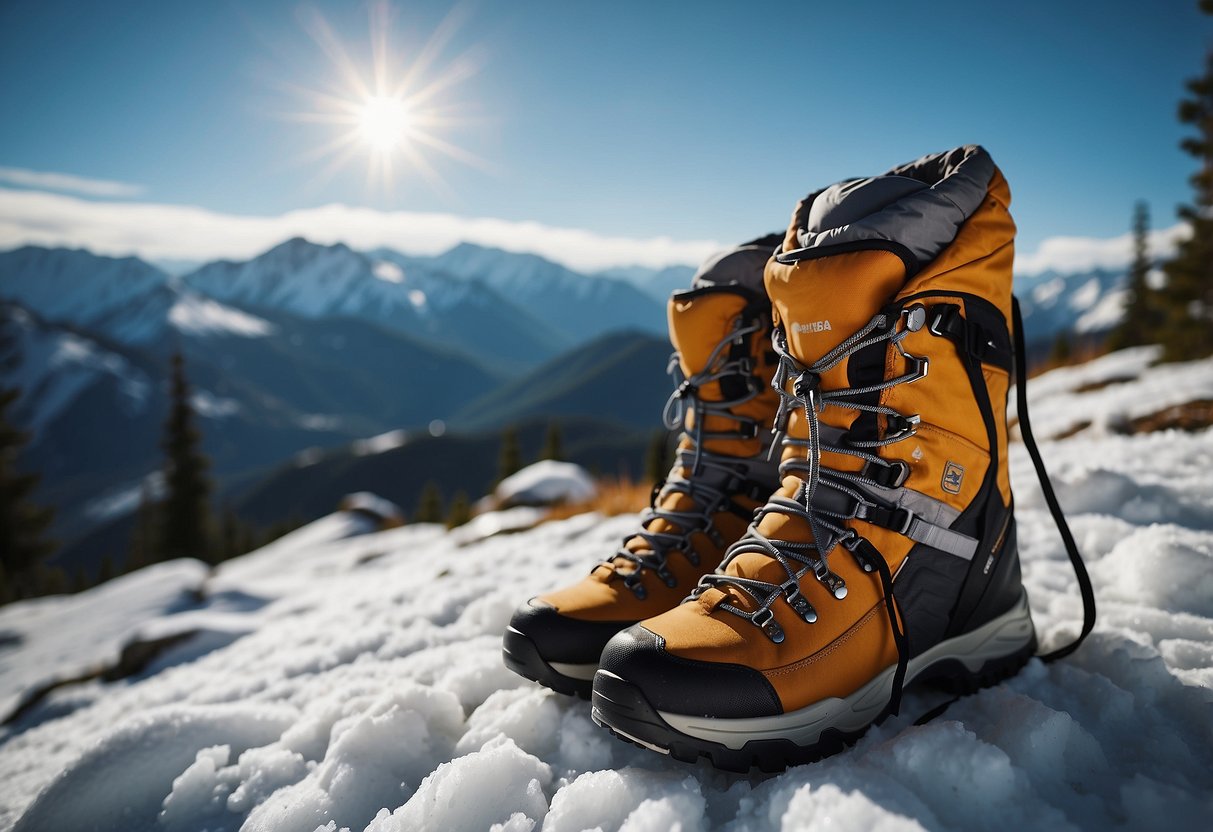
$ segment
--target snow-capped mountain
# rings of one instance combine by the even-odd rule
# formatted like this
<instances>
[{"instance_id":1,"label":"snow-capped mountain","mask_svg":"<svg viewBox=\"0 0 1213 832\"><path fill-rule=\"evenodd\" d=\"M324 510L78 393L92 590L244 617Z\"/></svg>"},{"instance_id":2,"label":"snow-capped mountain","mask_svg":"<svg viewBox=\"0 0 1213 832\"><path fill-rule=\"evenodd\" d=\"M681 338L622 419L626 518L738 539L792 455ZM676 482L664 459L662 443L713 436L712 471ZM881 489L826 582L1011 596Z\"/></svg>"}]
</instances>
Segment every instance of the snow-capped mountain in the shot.
<instances>
[{"instance_id":1,"label":"snow-capped mountain","mask_svg":"<svg viewBox=\"0 0 1213 832\"><path fill-rule=\"evenodd\" d=\"M0 254L0 295L4 299L17 301L47 320L73 323L99 330L104 329L104 322L132 303L137 303L166 285L168 279L165 273L135 257L115 258L102 256L80 249L45 248L26 246Z\"/></svg>"},{"instance_id":2,"label":"snow-capped mountain","mask_svg":"<svg viewBox=\"0 0 1213 832\"><path fill-rule=\"evenodd\" d=\"M433 258L414 258L437 271L483 283L569 339L571 343L580 343L602 334L619 329L635 329L664 334L666 329L664 301L658 302L627 282L579 273L534 254L515 253L463 243Z\"/></svg>"},{"instance_id":3,"label":"snow-capped mountain","mask_svg":"<svg viewBox=\"0 0 1213 832\"><path fill-rule=\"evenodd\" d=\"M83 593L12 604L0 613L0 704L29 704L0 734L0 827L21 832L73 829L268 832L449 830L767 832L798 830L1182 830L1206 828L1213 813L1213 489L1208 473L1212 428L1125 435L1096 423L1066 439L1044 439L1041 447L1090 572L1101 617L1077 653L1051 664L1033 660L1016 676L953 702L942 715L919 726L914 720L951 696L924 684L908 688L901 710L837 756L772 775L734 775L683 762L616 740L592 722L589 703L541 688L503 667L500 638L517 603L580 578L637 526L637 516L587 514L479 540L426 523L381 531L363 512L339 511L214 571L188 559L157 564ZM1022 446L1013 440L1009 451L1023 576L1042 653L1073 640L1082 611L1069 564ZM1098 403L1126 420L1150 404L1149 350L1120 353L1031 382L1036 424L1061 426ZM1171 366L1175 391L1213 371L1209 360ZM82 676L36 700L32 691Z\"/></svg>"},{"instance_id":4,"label":"snow-capped mountain","mask_svg":"<svg viewBox=\"0 0 1213 832\"><path fill-rule=\"evenodd\" d=\"M430 271L423 264L390 251L368 256L341 244L322 246L295 237L246 262L216 261L182 278L187 286L211 298L256 310L279 310L310 319L343 317L364 320L456 349L490 363L528 367L551 356L566 345L566 341L495 292Z\"/></svg>"},{"instance_id":5,"label":"snow-capped mountain","mask_svg":"<svg viewBox=\"0 0 1213 832\"><path fill-rule=\"evenodd\" d=\"M1123 315L1125 298L1125 272L1099 269L1083 272L1062 274L1051 270L1032 276L1017 276L1015 286L1023 314L1026 339L1030 345L1049 344L1060 333L1083 336L1103 333L1113 328Z\"/></svg>"},{"instance_id":6,"label":"snow-capped mountain","mask_svg":"<svg viewBox=\"0 0 1213 832\"><path fill-rule=\"evenodd\" d=\"M42 320L84 328L119 344L145 346L154 345L177 333L192 336L228 335L259 337L269 333L271 325L251 315L186 290L159 269L135 257L110 258L82 250L27 247L0 253L0 300L13 301L36 313Z\"/></svg>"},{"instance_id":7,"label":"snow-capped mountain","mask_svg":"<svg viewBox=\"0 0 1213 832\"><path fill-rule=\"evenodd\" d=\"M500 378L460 354L349 318L305 320L274 312L271 320L249 316L187 290L171 309L172 346L184 354L205 449L220 481L275 464L307 447L338 444L398 427L417 427L450 415L481 390L495 388ZM158 468L162 454L158 442L167 408L167 344L129 347L77 327L49 323L17 304L0 304L0 387L18 387L22 393L10 415L18 426L34 433L20 466L43 475L39 498L58 509L54 532L66 545L98 524L110 524L114 512L93 510L103 503L123 515L135 504L116 498L138 489L139 479ZM96 553L69 545L64 553L91 572ZM124 532L104 542L111 550L122 551Z\"/></svg>"},{"instance_id":8,"label":"snow-capped mountain","mask_svg":"<svg viewBox=\"0 0 1213 832\"><path fill-rule=\"evenodd\" d=\"M47 324L19 305L0 303L0 366L4 367L3 386L20 388L23 393L10 417L32 433L34 443L43 440L46 428L68 410L85 390L94 385L103 384L112 386L119 409L131 416L144 410L157 382L126 355L82 333Z\"/></svg>"}]
</instances>

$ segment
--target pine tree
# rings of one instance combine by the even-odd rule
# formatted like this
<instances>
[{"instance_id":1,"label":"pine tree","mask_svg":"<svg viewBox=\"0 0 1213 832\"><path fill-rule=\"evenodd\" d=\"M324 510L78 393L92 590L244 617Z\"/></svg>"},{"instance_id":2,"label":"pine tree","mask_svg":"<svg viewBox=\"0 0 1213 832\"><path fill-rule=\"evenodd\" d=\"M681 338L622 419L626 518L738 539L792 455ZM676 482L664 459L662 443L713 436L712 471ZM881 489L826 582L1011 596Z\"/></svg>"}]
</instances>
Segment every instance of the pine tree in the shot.
<instances>
[{"instance_id":1,"label":"pine tree","mask_svg":"<svg viewBox=\"0 0 1213 832\"><path fill-rule=\"evenodd\" d=\"M0 566L6 579L0 587L0 602L41 594L47 573L42 562L56 547L46 536L46 531L53 518L53 510L39 506L28 499L39 481L38 475L18 473L17 457L30 438L29 434L16 428L9 420L8 409L18 399L19 391L15 389L0 390Z\"/></svg>"},{"instance_id":2,"label":"pine tree","mask_svg":"<svg viewBox=\"0 0 1213 832\"><path fill-rule=\"evenodd\" d=\"M1164 267L1166 286L1161 294L1164 318L1162 333L1165 360L1185 360L1213 353L1213 49L1207 53L1204 74L1187 82L1186 87L1191 96L1181 100L1178 113L1181 123L1195 127L1196 135L1187 137L1181 143L1181 148L1198 160L1200 169L1190 177L1195 193L1194 205L1181 207L1179 214L1191 227L1191 236L1180 244L1175 258ZM1201 10L1213 15L1213 0L1200 0Z\"/></svg>"},{"instance_id":3,"label":"pine tree","mask_svg":"<svg viewBox=\"0 0 1213 832\"><path fill-rule=\"evenodd\" d=\"M539 456L539 460L552 460L559 461L563 460L563 446L562 433L558 422L552 421L548 426L545 434L543 446Z\"/></svg>"},{"instance_id":4,"label":"pine tree","mask_svg":"<svg viewBox=\"0 0 1213 832\"><path fill-rule=\"evenodd\" d=\"M1149 284L1149 274L1151 266L1148 244L1148 235L1150 225L1148 203L1139 200L1134 206L1133 223L1133 236L1134 252L1126 280L1126 297L1123 318L1109 336L1108 346L1114 350L1158 342L1162 336L1161 328L1162 322L1156 294Z\"/></svg>"},{"instance_id":5,"label":"pine tree","mask_svg":"<svg viewBox=\"0 0 1213 832\"><path fill-rule=\"evenodd\" d=\"M507 427L502 434L499 454L497 483L521 469L521 452L519 446L517 431L514 427Z\"/></svg>"},{"instance_id":6,"label":"pine tree","mask_svg":"<svg viewBox=\"0 0 1213 832\"><path fill-rule=\"evenodd\" d=\"M652 434L646 453L645 462L645 472L648 480L655 483L664 481L673 463L669 431L659 430Z\"/></svg>"},{"instance_id":7,"label":"pine tree","mask_svg":"<svg viewBox=\"0 0 1213 832\"><path fill-rule=\"evenodd\" d=\"M190 388L184 372L184 362L180 353L174 353L172 364L170 413L165 426L162 447L166 454L165 473L166 494L162 506L161 559L191 557L210 562L213 556L209 499L212 489L207 473L209 462L200 448L201 437L194 425L194 415L190 402Z\"/></svg>"},{"instance_id":8,"label":"pine tree","mask_svg":"<svg viewBox=\"0 0 1213 832\"><path fill-rule=\"evenodd\" d=\"M471 518L471 514L469 502L466 492L459 489L452 498L446 519L446 528L452 529L467 523Z\"/></svg>"},{"instance_id":9,"label":"pine tree","mask_svg":"<svg viewBox=\"0 0 1213 832\"><path fill-rule=\"evenodd\" d=\"M144 479L140 492L140 499L135 516L135 522L128 547L124 571L129 572L137 570L158 560L159 544L159 530L160 524L157 517L157 507L152 494L151 485Z\"/></svg>"},{"instance_id":10,"label":"pine tree","mask_svg":"<svg viewBox=\"0 0 1213 832\"><path fill-rule=\"evenodd\" d=\"M418 506L415 512L415 522L424 523L436 523L443 522L442 496L438 485L432 481L428 481L424 486L419 499Z\"/></svg>"},{"instance_id":11,"label":"pine tree","mask_svg":"<svg viewBox=\"0 0 1213 832\"><path fill-rule=\"evenodd\" d=\"M112 579L116 573L113 555L107 554L101 558L99 565L97 583L103 583Z\"/></svg>"}]
</instances>

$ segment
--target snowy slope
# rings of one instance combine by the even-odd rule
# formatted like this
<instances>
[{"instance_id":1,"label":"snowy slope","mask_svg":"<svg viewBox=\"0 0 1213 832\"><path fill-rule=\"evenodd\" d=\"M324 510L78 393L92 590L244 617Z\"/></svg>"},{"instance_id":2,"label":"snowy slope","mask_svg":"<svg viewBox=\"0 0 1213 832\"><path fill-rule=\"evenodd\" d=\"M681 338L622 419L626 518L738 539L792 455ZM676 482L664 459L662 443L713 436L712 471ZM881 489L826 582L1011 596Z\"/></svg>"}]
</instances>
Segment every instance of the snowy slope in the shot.
<instances>
[{"instance_id":1,"label":"snowy slope","mask_svg":"<svg viewBox=\"0 0 1213 832\"><path fill-rule=\"evenodd\" d=\"M936 691L911 691L899 717L888 720L844 754L776 776L734 776L683 764L617 741L591 723L586 702L554 695L508 672L500 662L500 634L515 604L533 593L579 577L630 529L636 520L586 515L460 546L458 536L425 524L363 535L340 513L224 566L202 586L204 600L179 612L144 603L130 625L151 636L194 628L200 633L129 680L61 688L0 734L0 829L224 830L562 830L985 829L1203 829L1213 814L1213 480L1213 430L1125 435L1091 429L1041 446L1092 574L1102 616L1095 632L1076 656L1049 666L1034 660L1017 678L952 705L942 717L920 727L912 721L942 699ZM1011 450L1024 573L1044 650L1066 642L1076 633L1082 612L1068 564L1020 445ZM69 675L80 653L58 655L21 634L56 627L35 604L0 611L0 677L11 691L35 662ZM117 581L76 597L71 620L109 620L122 601ZM1038 380L1041 425L1059 411L1087 408L1071 381ZM1150 373L1116 384L1121 405L1149 390ZM92 638L65 619L63 633L110 652L111 629Z\"/></svg>"},{"instance_id":2,"label":"snowy slope","mask_svg":"<svg viewBox=\"0 0 1213 832\"><path fill-rule=\"evenodd\" d=\"M142 411L152 393L153 380L140 368L133 365L127 357L87 337L62 328L47 325L19 306L0 303L0 379L6 387L18 387L24 392L12 416L17 424L34 432L37 442L44 427L57 418L88 388L99 384L111 386L126 415Z\"/></svg>"}]
</instances>

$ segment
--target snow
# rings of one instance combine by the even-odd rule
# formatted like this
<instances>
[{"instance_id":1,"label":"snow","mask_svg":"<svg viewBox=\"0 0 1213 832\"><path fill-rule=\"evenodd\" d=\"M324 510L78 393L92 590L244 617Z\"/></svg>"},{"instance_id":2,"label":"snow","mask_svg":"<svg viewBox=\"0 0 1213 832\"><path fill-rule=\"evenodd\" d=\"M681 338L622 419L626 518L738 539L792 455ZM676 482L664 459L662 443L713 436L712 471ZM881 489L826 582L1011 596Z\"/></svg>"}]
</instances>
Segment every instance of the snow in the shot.
<instances>
[{"instance_id":1,"label":"snow","mask_svg":"<svg viewBox=\"0 0 1213 832\"><path fill-rule=\"evenodd\" d=\"M403 446L407 440L407 432L399 429L386 432L373 437L354 441L351 446L354 456L363 456L379 454Z\"/></svg>"},{"instance_id":2,"label":"snow","mask_svg":"<svg viewBox=\"0 0 1213 832\"><path fill-rule=\"evenodd\" d=\"M69 410L78 397L98 383L112 383L117 387L131 413L139 412L146 404L151 392L151 384L146 375L117 353L110 351L93 341L59 328L37 322L21 308L10 307L2 324L8 340L0 357L0 381L5 387L18 387L24 392L15 416L22 427L34 431L36 443L44 427Z\"/></svg>"},{"instance_id":3,"label":"snow","mask_svg":"<svg viewBox=\"0 0 1213 832\"><path fill-rule=\"evenodd\" d=\"M1124 289L1117 289L1103 295L1088 309L1080 315L1074 323L1074 331L1081 333L1106 331L1111 329L1123 318L1128 292Z\"/></svg>"},{"instance_id":4,"label":"snow","mask_svg":"<svg viewBox=\"0 0 1213 832\"><path fill-rule=\"evenodd\" d=\"M496 488L493 495L500 505L548 505L563 502L582 502L593 498L597 491L593 479L585 469L573 463L550 460L542 460L526 467L504 479Z\"/></svg>"},{"instance_id":5,"label":"snow","mask_svg":"<svg viewBox=\"0 0 1213 832\"><path fill-rule=\"evenodd\" d=\"M360 513L338 512L206 575L203 565L180 561L153 567L74 597L25 602L0 609L0 681L9 697L53 671L111 655L124 638L198 631L129 679L61 687L0 732L0 828L162 830L464 830L822 830L1204 829L1213 813L1213 477L1213 430L1126 435L1092 427L1060 441L1043 437L1102 406L1128 414L1161 374L1196 398L1207 363L1145 369L1156 353L1145 348L1044 375L1030 387L1042 449L1090 570L1101 612L1096 630L1075 656L1047 665L1035 660L1013 679L954 703L941 717L918 727L913 721L945 697L930 689L910 689L902 710L842 754L777 775L733 775L675 761L616 740L591 723L588 703L549 692L505 670L500 659L500 635L515 605L532 594L580 578L635 525L636 517L583 514L509 534L469 539L430 523L381 531ZM1074 579L1022 447L1015 443L1011 459L1024 578L1044 651L1073 639L1082 616ZM1071 392L1081 384L1121 377L1136 379L1085 393ZM173 600L196 589L200 594L183 610Z\"/></svg>"},{"instance_id":6,"label":"snow","mask_svg":"<svg viewBox=\"0 0 1213 832\"><path fill-rule=\"evenodd\" d=\"M374 263L372 269L372 274L380 280L390 283L403 283L405 278L404 272L401 266L391 261L382 260Z\"/></svg>"},{"instance_id":7,"label":"snow","mask_svg":"<svg viewBox=\"0 0 1213 832\"><path fill-rule=\"evenodd\" d=\"M275 329L268 321L189 292L184 292L168 312L168 320L179 332L197 336L232 335L243 337L262 337L273 333Z\"/></svg>"},{"instance_id":8,"label":"snow","mask_svg":"<svg viewBox=\"0 0 1213 832\"><path fill-rule=\"evenodd\" d=\"M1030 380L1027 387L1032 425L1038 439L1053 437L1087 424L1085 432L1103 434L1116 433L1131 419L1153 414L1172 406L1199 399L1213 399L1213 358L1187 362L1154 365L1161 355L1159 347L1145 346L1111 353L1084 364L1057 369L1039 378ZM1016 408L1012 390L1009 416L1015 416ZM1079 387L1097 386L1079 393Z\"/></svg>"},{"instance_id":9,"label":"snow","mask_svg":"<svg viewBox=\"0 0 1213 832\"><path fill-rule=\"evenodd\" d=\"M1089 309L1098 301L1100 294L1100 283L1098 279L1092 278L1086 282L1076 291L1070 296L1069 303L1070 308L1076 311L1081 311Z\"/></svg>"},{"instance_id":10,"label":"snow","mask_svg":"<svg viewBox=\"0 0 1213 832\"><path fill-rule=\"evenodd\" d=\"M197 390L190 397L190 403L196 413L204 417L212 419L223 419L237 414L241 408L240 403L233 399L220 397L206 390Z\"/></svg>"}]
</instances>

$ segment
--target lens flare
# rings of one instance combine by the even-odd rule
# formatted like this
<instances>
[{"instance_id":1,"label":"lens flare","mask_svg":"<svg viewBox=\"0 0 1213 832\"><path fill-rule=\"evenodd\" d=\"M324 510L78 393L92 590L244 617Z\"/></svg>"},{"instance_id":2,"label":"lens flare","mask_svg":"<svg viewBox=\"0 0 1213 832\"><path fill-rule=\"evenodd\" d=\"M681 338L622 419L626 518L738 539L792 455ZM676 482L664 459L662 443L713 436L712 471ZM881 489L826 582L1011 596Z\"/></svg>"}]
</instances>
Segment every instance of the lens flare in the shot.
<instances>
[{"instance_id":1,"label":"lens flare","mask_svg":"<svg viewBox=\"0 0 1213 832\"><path fill-rule=\"evenodd\" d=\"M463 7L456 7L436 29L420 49L408 55L393 50L388 40L393 25L391 8L385 1L370 5L370 40L361 50L342 41L325 18L313 9L304 24L330 64L324 75L330 80L326 89L289 88L307 102L304 110L282 114L287 120L334 125L337 134L304 156L303 163L326 162L316 169L313 184L321 185L361 158L365 160L368 189L390 191L397 180L414 174L426 180L433 189L450 194L450 190L431 160L440 157L487 170L488 163L453 143L445 134L472 123L467 102L459 100L460 85L478 72L481 62L474 48L444 62L443 57L464 16Z\"/></svg>"}]
</instances>

